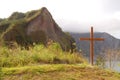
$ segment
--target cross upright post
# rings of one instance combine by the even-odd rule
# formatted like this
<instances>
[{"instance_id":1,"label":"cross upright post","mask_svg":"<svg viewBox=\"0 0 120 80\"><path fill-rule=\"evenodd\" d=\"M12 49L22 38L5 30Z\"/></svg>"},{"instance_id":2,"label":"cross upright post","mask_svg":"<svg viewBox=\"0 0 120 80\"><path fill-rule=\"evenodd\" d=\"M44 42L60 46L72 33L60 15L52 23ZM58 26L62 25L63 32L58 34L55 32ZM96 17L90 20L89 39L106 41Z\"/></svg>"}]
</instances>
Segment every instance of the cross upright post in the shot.
<instances>
[{"instance_id":1,"label":"cross upright post","mask_svg":"<svg viewBox=\"0 0 120 80\"><path fill-rule=\"evenodd\" d=\"M105 39L103 38L94 38L93 29L93 27L91 27L91 29L90 38L80 38L80 40L89 40L90 42L90 60L92 66L94 63L94 41L103 41Z\"/></svg>"},{"instance_id":2,"label":"cross upright post","mask_svg":"<svg viewBox=\"0 0 120 80\"><path fill-rule=\"evenodd\" d=\"M93 37L94 37L93 32L93 27L91 27L91 31L90 38L91 38L90 45L90 49L91 47L90 52L90 60L92 65L93 65L93 61L95 59L93 58L94 54L94 48L93 44L94 46Z\"/></svg>"}]
</instances>

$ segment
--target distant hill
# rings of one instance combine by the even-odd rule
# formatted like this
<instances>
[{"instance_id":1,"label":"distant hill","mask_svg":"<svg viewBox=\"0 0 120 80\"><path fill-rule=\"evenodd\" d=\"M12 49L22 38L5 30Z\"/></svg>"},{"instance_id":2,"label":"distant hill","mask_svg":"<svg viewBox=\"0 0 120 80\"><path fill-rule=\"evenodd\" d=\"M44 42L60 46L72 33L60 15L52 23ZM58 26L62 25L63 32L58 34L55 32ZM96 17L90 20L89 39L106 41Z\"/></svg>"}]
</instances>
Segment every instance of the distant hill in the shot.
<instances>
[{"instance_id":1,"label":"distant hill","mask_svg":"<svg viewBox=\"0 0 120 80\"><path fill-rule=\"evenodd\" d=\"M5 42L3 43L10 44L12 43L10 42L17 42L19 45L24 46L28 46L34 44L32 43L41 44L47 45L51 40L54 42L55 42L59 43L61 47L64 51L68 51L71 50L71 51L76 47L72 44L75 42L73 38L69 35L63 32L56 22L54 20L52 16L48 10L46 10L48 9L44 7L39 10L35 10L27 12L28 13L15 12L9 17L5 19L0 19L0 31L1 39Z\"/></svg>"},{"instance_id":2,"label":"distant hill","mask_svg":"<svg viewBox=\"0 0 120 80\"><path fill-rule=\"evenodd\" d=\"M102 33L96 32L95 34L94 32L94 37L97 38L102 38L106 39L103 41L95 41L94 44L95 55L99 54L103 52L108 49L120 49L120 39L118 39L107 33ZM88 41L80 41L79 38L84 37L88 37L86 38L90 37L90 33L71 33L72 37L75 39L78 50L83 50L81 51L85 54L84 55L88 56L89 54L89 48L90 42Z\"/></svg>"}]
</instances>

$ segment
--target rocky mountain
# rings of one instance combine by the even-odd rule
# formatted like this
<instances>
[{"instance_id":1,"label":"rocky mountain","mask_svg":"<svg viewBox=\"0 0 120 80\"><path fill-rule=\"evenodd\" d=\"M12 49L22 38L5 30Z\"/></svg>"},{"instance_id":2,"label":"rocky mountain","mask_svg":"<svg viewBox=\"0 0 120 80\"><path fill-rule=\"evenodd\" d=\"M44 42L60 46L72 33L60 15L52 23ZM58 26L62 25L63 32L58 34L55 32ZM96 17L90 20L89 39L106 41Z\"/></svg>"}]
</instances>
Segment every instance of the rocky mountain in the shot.
<instances>
[{"instance_id":1,"label":"rocky mountain","mask_svg":"<svg viewBox=\"0 0 120 80\"><path fill-rule=\"evenodd\" d=\"M47 9L47 8L44 7L39 10L35 10L27 12L28 13L15 12L8 18L1 21L0 24L0 33L3 40L6 44L8 44L12 42L17 42L19 45L24 46L32 45L33 43L40 44L40 43L46 45L47 45L47 44L51 39L54 42L56 42L60 44L61 48L65 51L69 51L70 49L72 52L75 47L73 44L75 42L73 38L69 35L63 32L56 22L55 21L50 13Z\"/></svg>"},{"instance_id":2,"label":"rocky mountain","mask_svg":"<svg viewBox=\"0 0 120 80\"><path fill-rule=\"evenodd\" d=\"M103 38L106 40L102 41L95 41L94 44L95 55L99 54L103 52L108 49L120 49L120 39L118 39L107 33L102 33L96 32L95 34L94 32L94 37L97 38ZM89 38L90 37L90 33L71 33L72 37L74 38L76 42L77 48L79 51L82 50L82 53L87 56L89 55L89 50L90 42L88 41L80 41L80 38L83 37Z\"/></svg>"}]
</instances>

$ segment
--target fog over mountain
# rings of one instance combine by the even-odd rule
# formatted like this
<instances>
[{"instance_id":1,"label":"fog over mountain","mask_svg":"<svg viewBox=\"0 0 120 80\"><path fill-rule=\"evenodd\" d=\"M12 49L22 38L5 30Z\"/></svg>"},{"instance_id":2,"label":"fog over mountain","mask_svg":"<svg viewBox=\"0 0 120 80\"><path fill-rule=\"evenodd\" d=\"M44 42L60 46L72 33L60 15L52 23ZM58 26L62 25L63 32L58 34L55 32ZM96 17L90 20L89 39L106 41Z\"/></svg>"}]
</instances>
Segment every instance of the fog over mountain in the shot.
<instances>
[{"instance_id":1,"label":"fog over mountain","mask_svg":"<svg viewBox=\"0 0 120 80\"><path fill-rule=\"evenodd\" d=\"M84 32L89 31L91 26L93 26L95 31L102 32L106 32L111 34L118 38L120 38L119 31L120 33L120 0L51 0L36 0L38 1L30 0L31 1L23 0L6 0L2 0L0 4L0 8L1 12L0 14L0 18L5 18L11 15L14 11L24 12L32 10L40 9L42 7L47 7L48 11L49 10L51 14L52 12L53 17L58 24L62 29L62 30L66 31L79 32Z\"/></svg>"},{"instance_id":2,"label":"fog over mountain","mask_svg":"<svg viewBox=\"0 0 120 80\"><path fill-rule=\"evenodd\" d=\"M120 39L117 39L113 36L109 34L104 32L105 33L96 32L95 34L94 32L94 37L97 38L103 38L106 40L102 41L94 41L94 49L95 55L99 55L99 54L104 52L105 50L110 49L114 49L115 50L120 49ZM90 46L90 41L84 41L86 40L82 41L80 40L81 36L83 38L89 38L90 37L90 33L71 33L72 37L75 39L78 50L78 51L81 50L82 50L82 52L83 54L88 56L90 51L89 52Z\"/></svg>"},{"instance_id":3,"label":"fog over mountain","mask_svg":"<svg viewBox=\"0 0 120 80\"><path fill-rule=\"evenodd\" d=\"M61 26L64 31L69 32L74 32L79 33L90 32L90 29L92 25L94 29L94 32L106 32L110 34L115 37L120 39L120 33L119 35L120 31L120 28L119 30L120 26L120 20L116 19L112 19L110 20L102 21L94 23L93 22L89 23L91 22L85 22L87 23L83 22L68 21L64 21L56 20L60 26Z\"/></svg>"}]
</instances>

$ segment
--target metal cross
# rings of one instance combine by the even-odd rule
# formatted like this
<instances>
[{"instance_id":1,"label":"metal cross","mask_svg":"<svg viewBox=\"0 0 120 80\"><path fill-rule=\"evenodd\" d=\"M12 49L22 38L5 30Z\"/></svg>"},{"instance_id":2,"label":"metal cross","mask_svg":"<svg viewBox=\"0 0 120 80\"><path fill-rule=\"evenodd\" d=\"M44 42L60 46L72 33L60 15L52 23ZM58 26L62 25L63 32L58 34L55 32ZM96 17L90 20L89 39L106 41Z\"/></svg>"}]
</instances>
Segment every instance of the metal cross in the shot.
<instances>
[{"instance_id":1,"label":"metal cross","mask_svg":"<svg viewBox=\"0 0 120 80\"><path fill-rule=\"evenodd\" d=\"M93 65L94 55L94 41L103 41L105 39L103 38L94 38L93 29L93 27L91 27L91 29L90 38L80 38L80 40L89 40L90 42L90 59L91 65Z\"/></svg>"}]
</instances>

